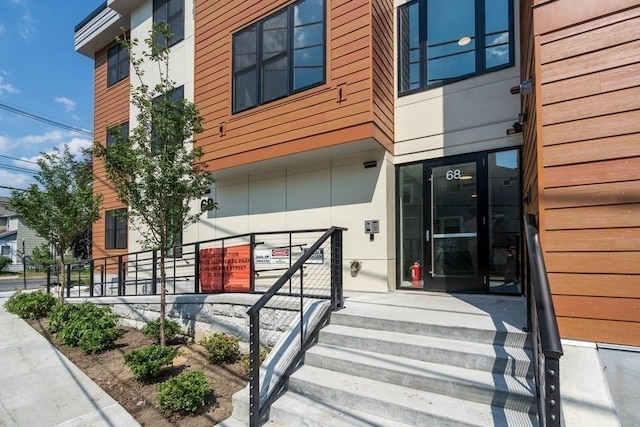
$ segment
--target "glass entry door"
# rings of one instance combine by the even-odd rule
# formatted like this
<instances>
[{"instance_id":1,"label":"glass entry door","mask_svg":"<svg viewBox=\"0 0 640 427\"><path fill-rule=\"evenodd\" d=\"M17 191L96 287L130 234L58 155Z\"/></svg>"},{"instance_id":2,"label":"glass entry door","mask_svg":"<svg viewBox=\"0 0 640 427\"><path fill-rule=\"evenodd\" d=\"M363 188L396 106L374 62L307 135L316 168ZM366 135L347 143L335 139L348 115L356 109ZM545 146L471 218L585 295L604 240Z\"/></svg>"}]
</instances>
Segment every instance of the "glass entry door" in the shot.
<instances>
[{"instance_id":1,"label":"glass entry door","mask_svg":"<svg viewBox=\"0 0 640 427\"><path fill-rule=\"evenodd\" d=\"M488 292L520 293L520 222L519 150L510 150L499 152L473 154L398 166L399 215L398 246L399 287L450 292Z\"/></svg>"},{"instance_id":2,"label":"glass entry door","mask_svg":"<svg viewBox=\"0 0 640 427\"><path fill-rule=\"evenodd\" d=\"M478 243L481 224L478 206L478 166L476 160L442 165L426 165L430 184L429 188L430 210L425 226L425 240L429 262L425 271L425 286L432 290L455 291L486 291L486 285L480 277Z\"/></svg>"}]
</instances>

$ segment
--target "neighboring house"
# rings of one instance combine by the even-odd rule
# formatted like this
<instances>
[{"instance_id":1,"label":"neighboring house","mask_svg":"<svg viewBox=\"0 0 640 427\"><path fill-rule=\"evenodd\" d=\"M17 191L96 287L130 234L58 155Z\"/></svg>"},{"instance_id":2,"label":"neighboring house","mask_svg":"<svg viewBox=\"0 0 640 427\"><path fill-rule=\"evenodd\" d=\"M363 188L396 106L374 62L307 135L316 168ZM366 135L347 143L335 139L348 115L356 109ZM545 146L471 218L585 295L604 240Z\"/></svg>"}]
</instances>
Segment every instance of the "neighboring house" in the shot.
<instances>
[{"instance_id":1,"label":"neighboring house","mask_svg":"<svg viewBox=\"0 0 640 427\"><path fill-rule=\"evenodd\" d=\"M109 0L75 28L77 51L95 60L95 140L108 142L107 126L123 124L135 128L135 114L129 103L130 82L126 54L113 40L125 28L133 38L144 39L155 20L168 20L176 37L171 54L172 78L199 107L207 129L195 138L217 180L210 193L220 208L183 232L185 243L249 232L343 226L350 229L344 236L344 271L352 260L362 261L360 274L344 276L346 290L390 293L396 290L522 294L523 267L522 214L537 214L560 331L564 339L640 347L640 62L634 54L640 35L640 1L531 0L395 1L338 0L258 1L230 0ZM96 159L94 191L104 194L105 221L94 225L93 255L97 257L137 251L136 234L111 214L124 207L105 181L103 164ZM364 230L365 220L379 220L379 232L371 238ZM417 262L425 273L416 280L410 276Z\"/></svg>"},{"instance_id":2,"label":"neighboring house","mask_svg":"<svg viewBox=\"0 0 640 427\"><path fill-rule=\"evenodd\" d=\"M26 226L19 215L8 210L9 197L0 197L0 255L11 258L12 263L9 269L14 270L22 270L22 260L21 256L23 249L23 243L24 241L25 254L29 257L35 247L42 245L46 240L40 237L31 229Z\"/></svg>"}]
</instances>

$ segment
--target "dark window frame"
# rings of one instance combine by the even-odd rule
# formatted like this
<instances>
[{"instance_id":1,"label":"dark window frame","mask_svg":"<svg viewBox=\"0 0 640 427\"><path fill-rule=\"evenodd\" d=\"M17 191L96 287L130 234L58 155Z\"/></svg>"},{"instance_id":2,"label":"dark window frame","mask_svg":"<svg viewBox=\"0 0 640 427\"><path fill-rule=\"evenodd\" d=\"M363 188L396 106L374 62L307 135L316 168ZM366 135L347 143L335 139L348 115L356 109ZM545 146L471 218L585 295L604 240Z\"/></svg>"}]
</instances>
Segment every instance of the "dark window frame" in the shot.
<instances>
[{"instance_id":1,"label":"dark window frame","mask_svg":"<svg viewBox=\"0 0 640 427\"><path fill-rule=\"evenodd\" d=\"M486 59L485 55L486 43L485 20L485 4L487 0L474 0L475 12L475 62L476 68L474 72L441 81L437 83L428 84L427 55L427 0L414 0L397 7L397 17L396 28L398 33L397 42L397 68L398 72L397 81L397 96L403 96L420 92L434 88L512 67L515 65L514 5L512 0L507 0L509 41L508 42L509 62L492 67L486 67ZM401 88L403 75L402 68L403 37L402 32L402 10L418 3L419 59L419 83L418 88L402 90Z\"/></svg>"},{"instance_id":2,"label":"dark window frame","mask_svg":"<svg viewBox=\"0 0 640 427\"><path fill-rule=\"evenodd\" d=\"M127 249L128 245L128 222L119 216L117 213L126 212L128 208L119 208L105 211L105 250L123 249Z\"/></svg>"},{"instance_id":3,"label":"dark window frame","mask_svg":"<svg viewBox=\"0 0 640 427\"><path fill-rule=\"evenodd\" d=\"M158 24L162 22L167 22L169 26L169 31L173 36L168 40L162 36L158 36L157 45L170 47L184 40L185 34L185 4L184 0L153 0L153 24ZM175 2L179 6L178 10L172 15L170 15L170 5ZM172 24L172 23L179 18L181 21L181 25L178 33Z\"/></svg>"},{"instance_id":4,"label":"dark window frame","mask_svg":"<svg viewBox=\"0 0 640 427\"><path fill-rule=\"evenodd\" d=\"M129 56L127 51L121 44L117 43L107 50L107 87L110 87L121 81L129 76ZM115 77L112 77L111 69L115 69Z\"/></svg>"},{"instance_id":5,"label":"dark window frame","mask_svg":"<svg viewBox=\"0 0 640 427\"><path fill-rule=\"evenodd\" d=\"M321 45L322 55L322 80L303 86L294 89L295 56L294 37L295 28L294 11L296 6L305 0L299 0L243 28L232 35L232 114L238 113L285 98L294 94L326 84L327 64L327 0L322 0L322 41ZM287 43L286 54L280 54L276 56L264 59L263 44L263 25L267 21L284 12L287 14ZM287 57L288 88L285 94L271 99L263 100L264 90L264 66L281 57ZM236 38L243 33L252 29L256 32L255 37L256 49L255 60L253 64L240 70L236 70ZM237 77L255 70L256 75L255 89L256 102L252 105L242 108L238 108L236 103ZM303 25L317 25L320 21L309 23ZM304 48L315 47L319 46L305 46Z\"/></svg>"},{"instance_id":6,"label":"dark window frame","mask_svg":"<svg viewBox=\"0 0 640 427\"><path fill-rule=\"evenodd\" d=\"M152 103L156 104L160 102L164 96L169 100L167 101L174 103L185 99L184 90L184 85L180 85L182 86L175 87L170 91L166 93L156 96L152 101ZM152 149L156 155L160 154L162 147L157 142L154 135L153 128L153 123L152 125L152 130L151 134L153 145Z\"/></svg>"},{"instance_id":7,"label":"dark window frame","mask_svg":"<svg viewBox=\"0 0 640 427\"><path fill-rule=\"evenodd\" d=\"M0 248L0 256L4 256L9 257L11 256L11 246L7 245L2 245Z\"/></svg>"}]
</instances>

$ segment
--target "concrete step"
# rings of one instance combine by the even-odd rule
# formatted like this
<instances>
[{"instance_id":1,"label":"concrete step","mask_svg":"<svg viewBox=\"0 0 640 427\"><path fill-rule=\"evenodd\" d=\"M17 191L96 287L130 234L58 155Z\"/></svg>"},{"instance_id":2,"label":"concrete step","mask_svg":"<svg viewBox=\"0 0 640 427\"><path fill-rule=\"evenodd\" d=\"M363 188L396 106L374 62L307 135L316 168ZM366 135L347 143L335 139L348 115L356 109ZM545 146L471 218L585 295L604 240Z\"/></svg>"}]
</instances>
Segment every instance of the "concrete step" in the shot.
<instances>
[{"instance_id":1,"label":"concrete step","mask_svg":"<svg viewBox=\"0 0 640 427\"><path fill-rule=\"evenodd\" d=\"M356 298L349 298L346 302L346 309L331 314L331 324L419 335L433 336L507 346L528 347L528 336L522 329L526 324L526 309L521 298L492 296L485 299L480 296L474 296L473 304L465 302L462 295L456 298L439 296L422 296L418 299L413 296L406 296L404 300L394 301L397 305L390 305L381 300L379 304L371 301L372 297L368 297L367 302L360 301ZM411 298L418 301L412 306Z\"/></svg>"},{"instance_id":2,"label":"concrete step","mask_svg":"<svg viewBox=\"0 0 640 427\"><path fill-rule=\"evenodd\" d=\"M353 327L334 324L332 315L331 324L321 330L318 339L319 343L407 358L427 362L431 362L496 373L524 377L532 375L533 369L529 352L523 348L479 343L461 340L436 337Z\"/></svg>"},{"instance_id":3,"label":"concrete step","mask_svg":"<svg viewBox=\"0 0 640 427\"><path fill-rule=\"evenodd\" d=\"M306 353L305 366L311 366L368 378L383 382L446 395L466 400L532 413L536 413L537 405L532 391L535 386L532 380L526 378L475 370L377 353L323 344L317 344Z\"/></svg>"},{"instance_id":4,"label":"concrete step","mask_svg":"<svg viewBox=\"0 0 640 427\"><path fill-rule=\"evenodd\" d=\"M352 408L345 408L333 407L300 394L288 391L271 406L269 420L269 426L324 427L364 427L377 426L400 427L409 427L408 425L356 410Z\"/></svg>"},{"instance_id":5,"label":"concrete step","mask_svg":"<svg viewBox=\"0 0 640 427\"><path fill-rule=\"evenodd\" d=\"M391 425L391 421L414 426L508 426L530 426L537 425L536 416L513 410L464 400L369 379L310 366L305 366L290 377L289 390L348 414L353 410L370 414L389 420L389 424L382 422L373 425Z\"/></svg>"}]
</instances>

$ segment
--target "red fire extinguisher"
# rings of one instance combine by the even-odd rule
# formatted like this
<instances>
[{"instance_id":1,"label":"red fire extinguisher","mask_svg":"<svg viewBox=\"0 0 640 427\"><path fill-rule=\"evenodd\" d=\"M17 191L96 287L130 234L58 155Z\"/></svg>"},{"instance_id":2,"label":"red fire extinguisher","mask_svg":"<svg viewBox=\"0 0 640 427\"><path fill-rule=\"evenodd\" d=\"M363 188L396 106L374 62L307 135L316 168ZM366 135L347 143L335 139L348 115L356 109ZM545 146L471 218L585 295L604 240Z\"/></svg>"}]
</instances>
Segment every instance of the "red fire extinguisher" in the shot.
<instances>
[{"instance_id":1,"label":"red fire extinguisher","mask_svg":"<svg viewBox=\"0 0 640 427\"><path fill-rule=\"evenodd\" d=\"M422 279L422 267L419 261L415 261L411 267L410 268L411 281L413 286L414 287L418 287L420 286L420 282Z\"/></svg>"}]
</instances>

